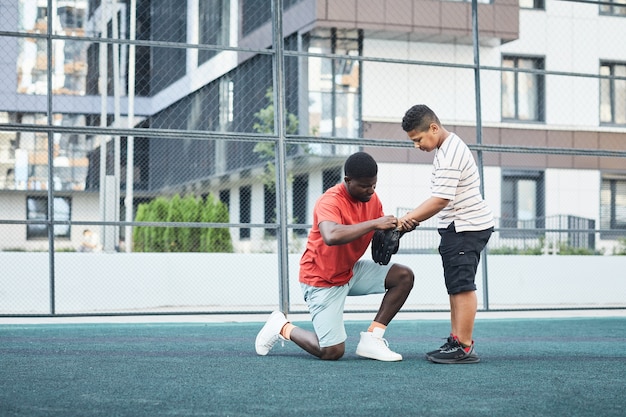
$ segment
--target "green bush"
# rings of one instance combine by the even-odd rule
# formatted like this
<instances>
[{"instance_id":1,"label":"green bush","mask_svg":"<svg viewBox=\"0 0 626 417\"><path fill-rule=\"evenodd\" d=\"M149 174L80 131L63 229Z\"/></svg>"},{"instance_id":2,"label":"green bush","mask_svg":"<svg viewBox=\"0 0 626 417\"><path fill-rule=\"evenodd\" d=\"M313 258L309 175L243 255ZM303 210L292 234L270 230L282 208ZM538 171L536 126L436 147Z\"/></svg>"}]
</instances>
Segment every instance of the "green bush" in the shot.
<instances>
[{"instance_id":1,"label":"green bush","mask_svg":"<svg viewBox=\"0 0 626 417\"><path fill-rule=\"evenodd\" d=\"M496 254L509 255L541 255L543 252L540 246L535 247L531 247L521 248L504 246L499 248L488 249L488 253L496 255Z\"/></svg>"},{"instance_id":2,"label":"green bush","mask_svg":"<svg viewBox=\"0 0 626 417\"><path fill-rule=\"evenodd\" d=\"M232 252L233 250L230 234L228 229L224 228L210 228L204 229L204 233L200 237L200 246L203 252ZM229 219L228 211L227 207L211 195L209 195L206 200L201 215L202 222L228 223Z\"/></svg>"},{"instance_id":3,"label":"green bush","mask_svg":"<svg viewBox=\"0 0 626 417\"><path fill-rule=\"evenodd\" d=\"M558 254L561 255L601 255L602 253L598 251L586 248L578 248L570 246L566 244L561 243L559 246L559 250Z\"/></svg>"},{"instance_id":4,"label":"green bush","mask_svg":"<svg viewBox=\"0 0 626 417\"><path fill-rule=\"evenodd\" d=\"M544 246L544 240L541 238L539 244L535 246L524 247L522 248L505 246L488 250L489 254L518 255L542 255L544 252L543 248ZM596 251L586 248L578 248L570 246L564 243L559 243L556 255L601 255L602 251Z\"/></svg>"},{"instance_id":5,"label":"green bush","mask_svg":"<svg viewBox=\"0 0 626 417\"><path fill-rule=\"evenodd\" d=\"M233 248L228 228L172 227L150 226L139 226L134 228L133 235L133 248L135 252L232 252ZM148 203L140 204L137 209L136 221L143 222L210 223L225 223L229 221L227 207L210 194L205 201L191 195L181 198L178 194L169 199L160 196Z\"/></svg>"}]
</instances>

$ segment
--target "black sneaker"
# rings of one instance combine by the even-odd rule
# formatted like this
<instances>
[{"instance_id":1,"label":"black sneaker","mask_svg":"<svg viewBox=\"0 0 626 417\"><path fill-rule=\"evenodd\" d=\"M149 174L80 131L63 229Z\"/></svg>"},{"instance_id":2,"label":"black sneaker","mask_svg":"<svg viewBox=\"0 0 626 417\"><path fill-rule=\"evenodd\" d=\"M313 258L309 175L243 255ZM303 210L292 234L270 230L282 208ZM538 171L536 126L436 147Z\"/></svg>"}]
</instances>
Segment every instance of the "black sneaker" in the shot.
<instances>
[{"instance_id":1,"label":"black sneaker","mask_svg":"<svg viewBox=\"0 0 626 417\"><path fill-rule=\"evenodd\" d=\"M438 353L443 350L447 350L449 348L452 343L454 339L452 335L450 335L446 340L446 342L441 346L437 349L426 353L426 357L428 358L432 355Z\"/></svg>"},{"instance_id":2,"label":"black sneaker","mask_svg":"<svg viewBox=\"0 0 626 417\"><path fill-rule=\"evenodd\" d=\"M433 363L448 364L479 363L480 359L476 353L473 342L468 352L462 347L458 340L453 340L450 344L447 349L442 350L431 355L427 358Z\"/></svg>"}]
</instances>

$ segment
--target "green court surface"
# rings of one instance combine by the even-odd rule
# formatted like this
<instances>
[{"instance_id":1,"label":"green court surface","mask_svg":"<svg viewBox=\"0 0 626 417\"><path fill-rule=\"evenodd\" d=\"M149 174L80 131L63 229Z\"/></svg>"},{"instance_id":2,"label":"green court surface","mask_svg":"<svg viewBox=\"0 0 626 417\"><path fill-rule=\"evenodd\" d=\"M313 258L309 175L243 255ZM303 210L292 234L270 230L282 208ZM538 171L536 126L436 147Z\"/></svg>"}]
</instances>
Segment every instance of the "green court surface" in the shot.
<instances>
[{"instance_id":1,"label":"green court surface","mask_svg":"<svg viewBox=\"0 0 626 417\"><path fill-rule=\"evenodd\" d=\"M354 354L360 331L365 330L369 321L350 321L345 324L349 335L346 356L337 362L325 362L308 355L292 343L277 344L267 357L256 356L254 349L254 339L265 317L259 317L259 322L231 323L51 324L0 324L0 416L147 416L511 416L626 416L626 317L478 319L475 330L476 348L482 360L479 364L439 365L424 360L424 352L438 347L450 331L447 320L397 320L392 322L385 335L392 349L404 356L403 362L387 363L360 358ZM310 323L302 321L294 323L310 329Z\"/></svg>"}]
</instances>

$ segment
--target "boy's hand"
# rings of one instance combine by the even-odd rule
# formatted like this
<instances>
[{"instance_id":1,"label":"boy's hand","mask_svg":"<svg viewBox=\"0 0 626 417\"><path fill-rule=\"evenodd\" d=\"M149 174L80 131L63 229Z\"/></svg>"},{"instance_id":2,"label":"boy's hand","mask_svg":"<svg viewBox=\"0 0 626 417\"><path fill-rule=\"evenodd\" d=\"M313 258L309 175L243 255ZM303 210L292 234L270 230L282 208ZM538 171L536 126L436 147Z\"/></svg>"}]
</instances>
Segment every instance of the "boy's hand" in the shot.
<instances>
[{"instance_id":1,"label":"boy's hand","mask_svg":"<svg viewBox=\"0 0 626 417\"><path fill-rule=\"evenodd\" d=\"M403 232L409 232L414 230L420 223L417 221L408 217L405 215L398 219L398 230L399 230Z\"/></svg>"}]
</instances>

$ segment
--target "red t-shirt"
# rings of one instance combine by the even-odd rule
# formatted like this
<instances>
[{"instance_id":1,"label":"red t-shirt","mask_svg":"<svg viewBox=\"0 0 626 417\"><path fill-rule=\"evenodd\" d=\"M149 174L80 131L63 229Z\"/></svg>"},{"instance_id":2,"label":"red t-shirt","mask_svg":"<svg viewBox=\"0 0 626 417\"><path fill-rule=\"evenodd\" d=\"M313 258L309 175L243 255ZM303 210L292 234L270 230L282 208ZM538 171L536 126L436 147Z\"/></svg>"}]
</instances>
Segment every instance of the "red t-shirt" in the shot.
<instances>
[{"instance_id":1,"label":"red t-shirt","mask_svg":"<svg viewBox=\"0 0 626 417\"><path fill-rule=\"evenodd\" d=\"M355 224L378 218L384 215L381 202L375 193L368 202L362 202L351 197L345 187L344 183L340 183L327 190L317 201L314 208L313 223L308 239L305 251L300 261L300 268L299 281L312 286L321 287L329 287L345 285L353 276L353 266L363 255L369 245L374 232L370 232L347 244L331 246L325 245L318 226L323 221L329 221L345 225Z\"/></svg>"}]
</instances>

